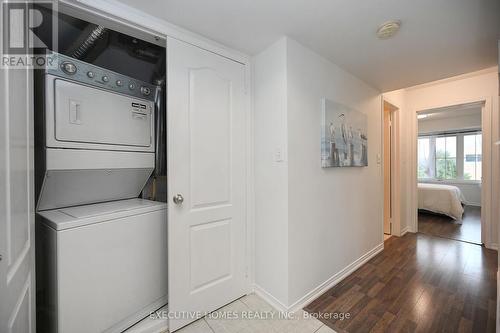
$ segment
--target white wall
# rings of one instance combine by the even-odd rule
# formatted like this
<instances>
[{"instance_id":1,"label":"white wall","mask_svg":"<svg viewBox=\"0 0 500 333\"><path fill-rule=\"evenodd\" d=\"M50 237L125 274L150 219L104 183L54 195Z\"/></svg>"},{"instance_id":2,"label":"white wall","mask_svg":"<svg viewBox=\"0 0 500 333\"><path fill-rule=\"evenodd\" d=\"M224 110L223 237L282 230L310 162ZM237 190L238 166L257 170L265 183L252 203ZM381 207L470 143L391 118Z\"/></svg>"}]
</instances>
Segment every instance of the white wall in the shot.
<instances>
[{"instance_id":1,"label":"white wall","mask_svg":"<svg viewBox=\"0 0 500 333\"><path fill-rule=\"evenodd\" d=\"M455 183L454 185L460 188L465 198L467 206L468 205L477 206L481 206L481 184L473 184L459 183Z\"/></svg>"},{"instance_id":2,"label":"white wall","mask_svg":"<svg viewBox=\"0 0 500 333\"><path fill-rule=\"evenodd\" d=\"M287 51L288 99L289 207L288 205L289 225L290 276L289 285L290 305L295 302L319 285L383 242L383 192L381 167L377 162L377 154L381 152L381 100L380 93L332 63L294 41L289 39ZM356 168L320 168L320 147L321 101L322 97L347 105L366 114L368 118L368 167Z\"/></svg>"},{"instance_id":3,"label":"white wall","mask_svg":"<svg viewBox=\"0 0 500 333\"><path fill-rule=\"evenodd\" d=\"M287 308L294 307L307 299L315 289L372 250L383 243L382 178L381 167L377 162L377 154L381 154L381 104L380 93L332 63L290 39L282 39L255 58L255 84L256 192L256 287ZM368 116L369 166L362 168L336 168L322 169L320 163L321 97L326 97L361 111ZM273 154L281 146L287 153L283 162L276 162ZM286 89L286 102L283 101L283 89ZM283 279L283 270L287 270L287 277Z\"/></svg>"},{"instance_id":4,"label":"white wall","mask_svg":"<svg viewBox=\"0 0 500 333\"><path fill-rule=\"evenodd\" d=\"M399 96L403 102L402 123L405 129L402 134L401 140L405 147L401 155L409 161L402 172L402 182L407 184L408 188L406 200L408 216L408 226L413 227L417 218L416 209L416 191L412 190L416 187L416 139L417 123L416 112L435 108L474 102L482 100L486 101L486 113L487 117L482 119L483 131L483 138L489 136L491 149L483 152L483 164L485 159L491 157L492 163L489 167L491 181L482 183L482 195L483 203L487 200L489 204L487 209L483 206L482 214L491 221L491 229L487 231L490 239L485 239L486 246L496 248L498 244L497 238L500 212L499 198L500 179L498 171L500 167L499 158L499 147L491 144L498 140L499 132L498 72L496 67L481 71L413 87L384 94L384 96ZM485 197L484 193L491 193L491 197Z\"/></svg>"},{"instance_id":5,"label":"white wall","mask_svg":"<svg viewBox=\"0 0 500 333\"><path fill-rule=\"evenodd\" d=\"M465 198L467 206L468 205L477 206L481 206L481 193L482 189L480 184L463 183L455 182L453 185L458 187L462 192Z\"/></svg>"},{"instance_id":6,"label":"white wall","mask_svg":"<svg viewBox=\"0 0 500 333\"><path fill-rule=\"evenodd\" d=\"M284 304L288 302L288 186L288 169L286 161L278 162L274 159L275 148L280 147L286 154L287 132L287 122L286 39L283 38L255 57L254 62L254 128L255 142L254 146L255 176L255 282L258 286Z\"/></svg>"}]
</instances>

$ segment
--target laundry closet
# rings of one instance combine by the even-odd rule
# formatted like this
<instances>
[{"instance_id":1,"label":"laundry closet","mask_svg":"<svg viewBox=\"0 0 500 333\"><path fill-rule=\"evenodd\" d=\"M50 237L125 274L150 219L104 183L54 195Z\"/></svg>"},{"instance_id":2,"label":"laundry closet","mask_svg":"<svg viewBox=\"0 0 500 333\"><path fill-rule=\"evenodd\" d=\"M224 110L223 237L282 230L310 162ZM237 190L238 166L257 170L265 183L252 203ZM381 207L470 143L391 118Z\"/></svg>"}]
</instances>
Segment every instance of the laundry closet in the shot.
<instances>
[{"instance_id":1,"label":"laundry closet","mask_svg":"<svg viewBox=\"0 0 500 333\"><path fill-rule=\"evenodd\" d=\"M33 72L33 89L29 91L33 102L32 137L35 147L26 154L32 154L33 184L31 192L35 213L34 228L36 268L19 274L19 279L35 277L37 286L30 284L36 297L36 332L80 333L123 332L159 309L169 309L168 324L170 331L174 331L248 293L250 289L248 230L249 116L247 64L210 49L204 41L198 45L190 40L140 27L123 20L83 7L67 3L59 6L57 49L48 54L53 64ZM8 300L14 308L16 295L11 295ZM47 33L47 44L54 45ZM42 10L47 17L53 14Z\"/></svg>"}]
</instances>

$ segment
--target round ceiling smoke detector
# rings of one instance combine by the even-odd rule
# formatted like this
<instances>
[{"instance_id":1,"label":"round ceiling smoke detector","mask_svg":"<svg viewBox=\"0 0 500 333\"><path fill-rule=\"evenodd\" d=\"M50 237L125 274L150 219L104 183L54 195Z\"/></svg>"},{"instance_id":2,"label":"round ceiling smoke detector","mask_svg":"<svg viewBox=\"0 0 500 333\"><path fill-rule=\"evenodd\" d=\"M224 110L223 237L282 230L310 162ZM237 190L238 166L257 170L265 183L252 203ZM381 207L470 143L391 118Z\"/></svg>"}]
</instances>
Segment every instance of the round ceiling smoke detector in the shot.
<instances>
[{"instance_id":1,"label":"round ceiling smoke detector","mask_svg":"<svg viewBox=\"0 0 500 333\"><path fill-rule=\"evenodd\" d=\"M377 30L377 37L380 39L387 39L393 37L399 30L401 25L401 21L399 20L395 20L393 21L389 21L382 24Z\"/></svg>"}]
</instances>

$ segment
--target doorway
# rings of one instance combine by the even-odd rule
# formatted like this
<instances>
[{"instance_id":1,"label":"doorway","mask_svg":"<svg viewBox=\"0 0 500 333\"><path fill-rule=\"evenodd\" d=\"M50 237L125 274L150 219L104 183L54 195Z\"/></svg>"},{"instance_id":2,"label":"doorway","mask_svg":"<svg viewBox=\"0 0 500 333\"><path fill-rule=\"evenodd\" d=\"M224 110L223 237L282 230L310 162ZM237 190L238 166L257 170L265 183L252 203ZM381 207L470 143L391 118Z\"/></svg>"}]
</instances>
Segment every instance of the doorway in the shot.
<instances>
[{"instance_id":1,"label":"doorway","mask_svg":"<svg viewBox=\"0 0 500 333\"><path fill-rule=\"evenodd\" d=\"M489 189L489 164L491 163L490 150L489 130L485 125L489 124L485 100L417 111L417 120L416 159L417 187L415 192L417 199L417 228L418 232L440 237L477 244L484 244L487 216Z\"/></svg>"},{"instance_id":2,"label":"doorway","mask_svg":"<svg viewBox=\"0 0 500 333\"><path fill-rule=\"evenodd\" d=\"M384 241L394 234L395 210L396 204L395 206L396 176L396 164L397 148L396 137L397 123L395 120L397 116L397 112L398 108L385 100L383 102L383 168L384 208L383 225Z\"/></svg>"}]
</instances>

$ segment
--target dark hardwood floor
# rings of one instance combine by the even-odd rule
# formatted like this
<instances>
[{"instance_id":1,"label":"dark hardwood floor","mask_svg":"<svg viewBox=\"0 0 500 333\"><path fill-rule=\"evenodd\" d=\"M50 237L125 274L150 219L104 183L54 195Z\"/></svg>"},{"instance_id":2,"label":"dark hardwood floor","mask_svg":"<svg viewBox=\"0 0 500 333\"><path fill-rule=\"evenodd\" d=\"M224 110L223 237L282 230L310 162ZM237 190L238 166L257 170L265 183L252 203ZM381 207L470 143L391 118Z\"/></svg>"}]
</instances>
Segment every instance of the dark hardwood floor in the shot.
<instances>
[{"instance_id":1,"label":"dark hardwood floor","mask_svg":"<svg viewBox=\"0 0 500 333\"><path fill-rule=\"evenodd\" d=\"M305 310L316 315L327 314L321 321L338 332L495 332L497 252L474 244L421 234L409 233L402 237L391 237L386 241L384 250L352 274L307 306ZM342 320L338 319L338 313L349 313L350 317Z\"/></svg>"},{"instance_id":2,"label":"dark hardwood floor","mask_svg":"<svg viewBox=\"0 0 500 333\"><path fill-rule=\"evenodd\" d=\"M465 211L463 216L463 220L461 224L449 217L425 212L419 212L418 219L418 228L419 232L440 237L472 242L477 244L481 244L481 208L473 206L465 206Z\"/></svg>"}]
</instances>

